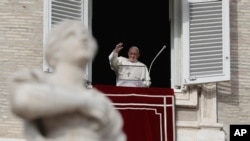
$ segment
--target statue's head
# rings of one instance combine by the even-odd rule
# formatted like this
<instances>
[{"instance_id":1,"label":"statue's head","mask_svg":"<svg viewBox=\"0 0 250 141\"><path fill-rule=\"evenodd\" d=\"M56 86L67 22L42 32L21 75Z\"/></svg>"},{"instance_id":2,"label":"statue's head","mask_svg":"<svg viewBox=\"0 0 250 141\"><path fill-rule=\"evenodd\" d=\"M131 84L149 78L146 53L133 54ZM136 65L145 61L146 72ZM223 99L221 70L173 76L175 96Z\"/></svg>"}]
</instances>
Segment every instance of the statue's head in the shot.
<instances>
[{"instance_id":1,"label":"statue's head","mask_svg":"<svg viewBox=\"0 0 250 141\"><path fill-rule=\"evenodd\" d=\"M97 45L96 41L92 35L84 25L79 21L63 21L53 27L48 37L48 40L46 48L46 59L48 63L51 67L56 68L56 67L59 62L65 63L69 63L74 65L78 65L80 67L85 67L88 62L94 58L97 51Z\"/></svg>"}]
</instances>

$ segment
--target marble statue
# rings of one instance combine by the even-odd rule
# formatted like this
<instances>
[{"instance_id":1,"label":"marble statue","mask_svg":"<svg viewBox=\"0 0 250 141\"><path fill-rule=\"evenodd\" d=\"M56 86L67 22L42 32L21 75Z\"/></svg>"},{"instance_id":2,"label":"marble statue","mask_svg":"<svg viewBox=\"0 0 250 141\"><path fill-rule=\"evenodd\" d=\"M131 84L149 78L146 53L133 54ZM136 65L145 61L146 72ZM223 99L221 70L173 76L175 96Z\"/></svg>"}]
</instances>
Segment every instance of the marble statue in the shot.
<instances>
[{"instance_id":1,"label":"marble statue","mask_svg":"<svg viewBox=\"0 0 250 141\"><path fill-rule=\"evenodd\" d=\"M83 84L82 73L87 64L93 59L97 51L97 44L95 39L81 23L77 21L64 21L54 26L49 36L45 53L47 62L53 69L53 73L46 74L39 70L22 70L15 73L10 80L10 104L12 112L22 119L24 122L24 136L27 141L126 141L126 136L123 130L123 120L119 111L114 108L110 99L101 92L94 88L90 89L84 87Z\"/></svg>"}]
</instances>

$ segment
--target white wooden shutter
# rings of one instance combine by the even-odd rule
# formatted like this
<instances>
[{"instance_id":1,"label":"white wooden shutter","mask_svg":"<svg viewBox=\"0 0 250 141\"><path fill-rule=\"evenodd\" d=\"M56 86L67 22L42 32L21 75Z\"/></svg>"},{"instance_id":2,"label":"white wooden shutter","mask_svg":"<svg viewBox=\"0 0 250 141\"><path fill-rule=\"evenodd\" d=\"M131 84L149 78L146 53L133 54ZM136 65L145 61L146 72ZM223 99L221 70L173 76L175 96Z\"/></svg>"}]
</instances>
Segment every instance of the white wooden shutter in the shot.
<instances>
[{"instance_id":1,"label":"white wooden shutter","mask_svg":"<svg viewBox=\"0 0 250 141\"><path fill-rule=\"evenodd\" d=\"M183 64L183 70L184 84L190 84L205 83L212 82L225 81L230 79L230 60L229 31L229 0L183 0Z\"/></svg>"}]
</instances>

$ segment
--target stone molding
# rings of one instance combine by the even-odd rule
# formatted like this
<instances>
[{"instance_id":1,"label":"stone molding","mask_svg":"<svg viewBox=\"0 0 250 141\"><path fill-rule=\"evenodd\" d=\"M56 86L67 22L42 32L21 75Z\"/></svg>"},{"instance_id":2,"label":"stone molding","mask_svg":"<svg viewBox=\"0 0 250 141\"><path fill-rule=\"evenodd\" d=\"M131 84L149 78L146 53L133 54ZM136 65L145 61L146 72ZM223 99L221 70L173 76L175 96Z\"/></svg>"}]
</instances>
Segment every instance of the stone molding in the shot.
<instances>
[{"instance_id":1,"label":"stone molding","mask_svg":"<svg viewBox=\"0 0 250 141\"><path fill-rule=\"evenodd\" d=\"M185 86L184 89L183 89L179 91L175 91L175 96L176 106L185 107L197 107L198 105L198 91L199 87L195 85L191 85L189 86Z\"/></svg>"}]
</instances>

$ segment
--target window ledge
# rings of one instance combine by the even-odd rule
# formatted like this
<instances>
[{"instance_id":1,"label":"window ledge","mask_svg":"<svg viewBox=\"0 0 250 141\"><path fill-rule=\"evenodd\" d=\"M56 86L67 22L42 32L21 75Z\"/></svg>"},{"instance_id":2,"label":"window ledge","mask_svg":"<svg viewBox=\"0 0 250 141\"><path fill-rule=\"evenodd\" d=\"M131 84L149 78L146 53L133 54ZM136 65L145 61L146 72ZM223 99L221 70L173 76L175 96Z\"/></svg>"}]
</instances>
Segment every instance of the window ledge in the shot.
<instances>
[{"instance_id":1,"label":"window ledge","mask_svg":"<svg viewBox=\"0 0 250 141\"><path fill-rule=\"evenodd\" d=\"M198 87L196 86L188 86L187 91L183 91L180 89L174 89L175 98L176 104L176 106L185 107L197 107L198 103Z\"/></svg>"}]
</instances>

